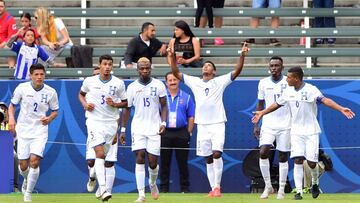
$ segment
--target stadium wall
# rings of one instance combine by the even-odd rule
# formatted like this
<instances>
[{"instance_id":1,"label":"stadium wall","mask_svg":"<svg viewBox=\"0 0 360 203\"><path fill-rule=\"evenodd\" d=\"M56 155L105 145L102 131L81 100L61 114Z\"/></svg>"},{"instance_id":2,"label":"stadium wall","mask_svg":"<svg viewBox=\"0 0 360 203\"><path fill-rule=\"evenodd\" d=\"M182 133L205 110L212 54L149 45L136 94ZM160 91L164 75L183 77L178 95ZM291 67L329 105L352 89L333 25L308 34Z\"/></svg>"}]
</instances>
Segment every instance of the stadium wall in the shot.
<instances>
[{"instance_id":1,"label":"stadium wall","mask_svg":"<svg viewBox=\"0 0 360 203\"><path fill-rule=\"evenodd\" d=\"M51 123L49 133L49 141L46 147L45 156L41 164L41 175L35 190L42 193L73 193L86 192L86 184L88 177L88 171L85 159L86 130L84 112L77 98L82 81L76 80L48 80L48 84L56 89L59 96L60 108L58 117ZM250 179L243 174L243 160L249 151L257 146L258 142L252 135L253 126L251 122L252 112L255 108L257 100L257 88L258 80L238 80L229 86L224 93L224 104L227 112L226 137L224 156L224 172L222 180L222 188L224 192L236 192L245 193L250 191ZM325 148L325 152L333 159L334 171L326 172L320 180L321 189L326 193L345 192L360 193L360 164L359 160L360 144L359 131L360 133L359 117L350 121L340 114L320 104L318 116L321 127L323 131L320 138L321 147ZM360 113L360 80L311 80L307 81L317 86L325 96L330 97L344 106L348 106L356 113ZM118 159L116 166L116 178L114 186L114 192L135 192L136 186L134 172L135 158L128 146L119 148ZM210 188L207 180L205 163L203 159L195 156L195 150L196 132L191 139L191 150L189 158L191 192L208 192ZM2 80L0 84L0 101L10 102L12 93L19 81ZM180 190L175 159L173 159L171 178L171 191L176 192ZM128 130L127 145L131 142ZM292 182L292 168L289 173L289 178ZM0 154L4 153L5 148L1 147ZM0 160L0 165L7 164ZM183 86L184 90L189 91L187 87ZM294 163L290 162L291 169ZM127 85L132 81L126 81Z\"/></svg>"}]
</instances>

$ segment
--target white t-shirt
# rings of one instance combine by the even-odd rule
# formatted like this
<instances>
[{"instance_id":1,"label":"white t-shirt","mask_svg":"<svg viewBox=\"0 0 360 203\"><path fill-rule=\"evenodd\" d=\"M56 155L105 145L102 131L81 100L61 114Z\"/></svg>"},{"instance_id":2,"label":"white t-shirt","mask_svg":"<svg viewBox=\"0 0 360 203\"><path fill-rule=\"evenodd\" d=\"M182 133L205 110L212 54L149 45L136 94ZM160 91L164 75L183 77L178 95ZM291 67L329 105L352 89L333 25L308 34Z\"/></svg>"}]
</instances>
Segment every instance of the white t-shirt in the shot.
<instances>
[{"instance_id":1,"label":"white t-shirt","mask_svg":"<svg viewBox=\"0 0 360 203\"><path fill-rule=\"evenodd\" d=\"M128 107L134 107L135 111L131 125L131 130L132 134L139 135L137 134L146 135L154 135L158 134L161 121L161 117L160 112L161 106L159 98L166 97L166 88L163 82L155 78L151 78L151 82L146 85L142 84L139 80L136 80L129 85L127 90L128 100Z\"/></svg>"},{"instance_id":2,"label":"white t-shirt","mask_svg":"<svg viewBox=\"0 0 360 203\"><path fill-rule=\"evenodd\" d=\"M51 87L45 84L43 86L40 90L35 90L32 85L32 81L22 83L17 86L13 94L11 101L12 104L16 105L20 103L20 112L17 121L16 130L19 138L48 138L48 125L43 125L40 119L45 116L49 109L55 111L59 109L58 98L56 91Z\"/></svg>"},{"instance_id":3,"label":"white t-shirt","mask_svg":"<svg viewBox=\"0 0 360 203\"><path fill-rule=\"evenodd\" d=\"M65 25L61 19L60 18L56 18L54 19L56 30L57 37L58 41L57 39L58 42L64 39L63 35L61 34L61 30L65 28L66 29ZM73 44L73 43L70 38L70 35L69 37L69 41L66 45L65 43L65 46L72 46Z\"/></svg>"},{"instance_id":4,"label":"white t-shirt","mask_svg":"<svg viewBox=\"0 0 360 203\"><path fill-rule=\"evenodd\" d=\"M319 124L317 120L317 102L320 102L324 97L317 87L307 83L304 83L303 87L296 91L294 87L289 87L284 91L283 96L278 99L277 104L282 105L288 103L290 108L291 114L291 134L300 135L306 135L317 134L321 132Z\"/></svg>"},{"instance_id":5,"label":"white t-shirt","mask_svg":"<svg viewBox=\"0 0 360 203\"><path fill-rule=\"evenodd\" d=\"M258 100L265 100L265 108L269 106L278 100L278 98L282 95L284 90L288 87L288 83L286 81L286 76L282 76L282 78L278 81L274 81L271 76L260 80L258 87ZM290 124L291 116L290 111L288 105L284 105L283 107L275 111L264 116L262 122L262 128L281 129L290 129Z\"/></svg>"},{"instance_id":6,"label":"white t-shirt","mask_svg":"<svg viewBox=\"0 0 360 203\"><path fill-rule=\"evenodd\" d=\"M106 104L106 98L110 97L116 102L121 102L121 100L126 100L126 95L125 86L124 82L120 79L112 75L109 81L105 81L105 82L101 80L99 75L95 75L97 76L92 76L85 79L82 84L81 91L86 93L85 99L87 103L93 103L95 106L94 110L90 112L87 110L85 114L87 119L99 121L116 121L119 117L119 112L118 108L112 107Z\"/></svg>"},{"instance_id":7,"label":"white t-shirt","mask_svg":"<svg viewBox=\"0 0 360 203\"><path fill-rule=\"evenodd\" d=\"M201 79L201 78L183 74L183 81L192 91L194 95L195 99L196 106L195 111L195 124L212 124L219 123L227 121L226 115L223 103L223 93L226 87L232 82L231 77L231 71L230 73L220 76L214 78L206 82Z\"/></svg>"}]
</instances>

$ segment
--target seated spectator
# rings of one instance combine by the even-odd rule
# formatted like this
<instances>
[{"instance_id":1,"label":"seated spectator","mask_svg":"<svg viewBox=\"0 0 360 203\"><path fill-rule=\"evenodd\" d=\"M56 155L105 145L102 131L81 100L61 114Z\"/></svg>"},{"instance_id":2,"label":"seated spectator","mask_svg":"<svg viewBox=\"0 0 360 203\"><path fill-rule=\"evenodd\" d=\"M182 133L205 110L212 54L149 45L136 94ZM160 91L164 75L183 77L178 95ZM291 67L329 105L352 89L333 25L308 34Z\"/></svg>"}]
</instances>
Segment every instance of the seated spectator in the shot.
<instances>
[{"instance_id":1,"label":"seated spectator","mask_svg":"<svg viewBox=\"0 0 360 203\"><path fill-rule=\"evenodd\" d=\"M40 36L36 29L37 28L32 27L31 22L31 17L30 13L23 13L20 17L20 23L22 27L18 30L16 34L18 39L23 40L23 37L26 30L32 29L35 33L35 44L39 45L39 42Z\"/></svg>"},{"instance_id":2,"label":"seated spectator","mask_svg":"<svg viewBox=\"0 0 360 203\"><path fill-rule=\"evenodd\" d=\"M193 33L192 32L189 26L185 21L181 20L176 22L175 23L175 29L173 37L170 41L169 43L169 47L173 52L176 56L177 63L179 64L179 67L202 67L202 63L200 59L200 44ZM171 64L171 57L168 57L167 60L168 64Z\"/></svg>"},{"instance_id":3,"label":"seated spectator","mask_svg":"<svg viewBox=\"0 0 360 203\"><path fill-rule=\"evenodd\" d=\"M166 44L158 40L155 36L156 32L154 23L149 22L145 22L142 26L140 34L129 41L124 58L120 63L120 68L137 68L137 62L140 58L145 57L149 59L152 63L152 57L154 57L159 50L160 56L165 55L166 51Z\"/></svg>"},{"instance_id":4,"label":"seated spectator","mask_svg":"<svg viewBox=\"0 0 360 203\"><path fill-rule=\"evenodd\" d=\"M11 37L13 35L17 32L16 27L16 22L14 18L6 11L5 2L4 0L0 0L0 49L5 48L6 45L8 41ZM14 57L8 57L8 62L9 68L14 68L16 62Z\"/></svg>"},{"instance_id":5,"label":"seated spectator","mask_svg":"<svg viewBox=\"0 0 360 203\"><path fill-rule=\"evenodd\" d=\"M335 17L315 17L314 21L313 22L313 27L318 28L327 28L336 27L335 21ZM316 8L334 8L334 0L313 0L313 7ZM336 39L334 38L316 38L315 41L316 44L324 44L326 43L330 45L334 45L336 41Z\"/></svg>"},{"instance_id":6,"label":"seated spectator","mask_svg":"<svg viewBox=\"0 0 360 203\"><path fill-rule=\"evenodd\" d=\"M281 6L281 0L253 0L252 3L252 8L280 8ZM274 17L271 18L271 27L275 29L279 27L280 22L279 17L274 16ZM253 17L250 22L250 26L253 28L257 28L259 25L260 18L258 17ZM271 38L270 41L270 45L276 46L280 46L281 44L277 39L273 38ZM255 43L255 39L253 38L251 38L246 40L247 43Z\"/></svg>"},{"instance_id":7,"label":"seated spectator","mask_svg":"<svg viewBox=\"0 0 360 203\"><path fill-rule=\"evenodd\" d=\"M38 59L39 58L48 63L54 64L53 63L53 62L43 48L35 44L35 31L31 29L28 29L28 30L24 32L23 39L23 41L15 41L18 35L14 35L8 42L7 46L11 48L11 50L17 53L17 61L15 73L14 72L15 79L30 79L29 70L31 65L37 63Z\"/></svg>"},{"instance_id":8,"label":"seated spectator","mask_svg":"<svg viewBox=\"0 0 360 203\"><path fill-rule=\"evenodd\" d=\"M93 71L93 76L101 74L100 73L100 67L98 66L94 68Z\"/></svg>"},{"instance_id":9,"label":"seated spectator","mask_svg":"<svg viewBox=\"0 0 360 203\"><path fill-rule=\"evenodd\" d=\"M58 55L60 55L64 48L70 48L73 44L70 38L67 30L63 22L60 18L56 18L55 16L50 14L47 9L43 7L38 7L35 11L34 15L37 23L37 29L41 37L41 47L47 52L52 62ZM45 66L47 65L45 62L39 61L41 63ZM65 65L55 64L55 66L67 66Z\"/></svg>"}]
</instances>

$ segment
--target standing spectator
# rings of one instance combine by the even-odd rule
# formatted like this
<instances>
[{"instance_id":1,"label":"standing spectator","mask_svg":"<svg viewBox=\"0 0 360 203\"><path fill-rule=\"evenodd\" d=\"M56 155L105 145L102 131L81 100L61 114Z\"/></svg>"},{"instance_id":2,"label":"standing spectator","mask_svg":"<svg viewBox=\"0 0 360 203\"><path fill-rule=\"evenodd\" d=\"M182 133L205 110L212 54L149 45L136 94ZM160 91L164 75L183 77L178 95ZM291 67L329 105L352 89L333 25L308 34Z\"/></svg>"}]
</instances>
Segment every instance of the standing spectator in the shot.
<instances>
[{"instance_id":1,"label":"standing spectator","mask_svg":"<svg viewBox=\"0 0 360 203\"><path fill-rule=\"evenodd\" d=\"M195 19L195 27L199 27L200 25L200 19L202 15L204 8L206 8L206 12L209 20L208 19L208 24L209 28L213 28L213 15L212 4L212 0L197 0L197 7Z\"/></svg>"},{"instance_id":2,"label":"standing spectator","mask_svg":"<svg viewBox=\"0 0 360 203\"><path fill-rule=\"evenodd\" d=\"M52 62L57 56L61 54L64 48L70 48L73 44L70 38L67 30L63 22L60 18L56 18L53 14L52 16L47 9L43 7L38 7L35 11L34 17L37 23L37 30L41 37L41 45L48 54ZM58 64L54 64L54 66L65 66ZM45 62L41 62L42 64L46 64Z\"/></svg>"},{"instance_id":3,"label":"standing spectator","mask_svg":"<svg viewBox=\"0 0 360 203\"><path fill-rule=\"evenodd\" d=\"M135 107L135 110L131 124L131 147L136 157L135 173L137 189L138 189L138 197L134 202L145 202L145 157L147 154L148 161L149 185L152 196L155 200L159 198L159 191L156 182L158 175L159 166L158 165L158 156L160 156L161 136L165 133L167 113L166 96L166 88L162 81L151 77L151 63L149 59L145 58L139 58L137 70L140 77L129 85L127 90L128 102L128 107L124 111L120 140L121 144L125 144L125 136L126 126L130 116L131 107Z\"/></svg>"},{"instance_id":4,"label":"standing spectator","mask_svg":"<svg viewBox=\"0 0 360 203\"><path fill-rule=\"evenodd\" d=\"M168 110L166 134L161 139L161 147L166 148L166 149L161 149L160 181L161 179L160 190L162 192L169 192L169 182L171 161L173 149L168 149L169 148L175 147L176 156L180 177L180 184L181 192L189 192L189 185L188 156L189 151L188 151L192 130L194 126L194 122L195 106L193 101L190 96L190 95L179 89L179 80L170 72L165 75L167 90L167 106Z\"/></svg>"},{"instance_id":5,"label":"standing spectator","mask_svg":"<svg viewBox=\"0 0 360 203\"><path fill-rule=\"evenodd\" d=\"M315 17L313 25L313 27L318 28L329 28L336 27L335 21L335 17ZM313 0L313 7L316 8L334 8L334 0ZM334 38L316 38L315 41L316 44L324 44L326 43L330 45L334 45L336 41L336 39Z\"/></svg>"},{"instance_id":6,"label":"standing spectator","mask_svg":"<svg viewBox=\"0 0 360 203\"><path fill-rule=\"evenodd\" d=\"M204 157L206 161L207 175L211 188L211 190L208 195L210 197L221 197L221 181L223 169L223 162L222 155L225 139L225 124L227 120L225 110L223 103L223 94L226 88L241 72L244 64L245 56L248 52L247 44L244 43L238 62L233 71L221 76L215 77L216 71L216 66L210 61L205 62L202 68L202 78L191 76L180 72L173 55L171 49L169 49L168 57L171 62L171 69L174 76L185 83L192 91L194 95L196 104L195 115L195 122L197 125L197 149L196 154L199 156Z\"/></svg>"},{"instance_id":7,"label":"standing spectator","mask_svg":"<svg viewBox=\"0 0 360 203\"><path fill-rule=\"evenodd\" d=\"M281 6L281 0L253 0L252 3L252 8L280 8ZM274 29L278 28L280 23L279 17L274 16L274 17L271 18L271 27ZM259 25L260 18L258 17L253 17L250 22L250 26L253 28L257 28ZM282 44L278 40L274 38L270 38L270 45L276 46L280 46ZM255 43L255 39L253 38L251 38L246 40L247 43Z\"/></svg>"},{"instance_id":8,"label":"standing spectator","mask_svg":"<svg viewBox=\"0 0 360 203\"><path fill-rule=\"evenodd\" d=\"M210 0L212 3L212 7L215 8L224 8L224 6L225 0ZM209 16L204 16L200 18L200 23L199 27L203 28L205 27L208 20L209 20L209 28L210 26L210 16L207 11L207 15ZM223 24L223 17L221 16L215 16L214 20L215 28L221 28ZM223 39L219 37L216 37L214 40L214 44L217 45L223 45L224 43ZM199 6L199 3L198 4Z\"/></svg>"},{"instance_id":9,"label":"standing spectator","mask_svg":"<svg viewBox=\"0 0 360 203\"><path fill-rule=\"evenodd\" d=\"M35 32L35 44L39 45L40 36L36 29L37 28L32 27L31 21L31 17L30 13L23 13L20 17L20 23L22 27L18 30L16 34L18 39L23 40L24 33L28 30L31 29Z\"/></svg>"},{"instance_id":10,"label":"standing spectator","mask_svg":"<svg viewBox=\"0 0 360 203\"><path fill-rule=\"evenodd\" d=\"M310 168L310 172L312 177L312 197L317 198L320 193L319 186L319 171L318 167L319 155L319 137L321 130L317 118L317 104L320 103L324 104L324 105L340 112L348 119L354 118L355 114L349 109L338 104L331 99L324 96L317 87L303 81L303 71L301 67L298 66L288 69L287 79L288 85L294 88L286 88L280 98L264 110L254 112L253 123L257 123L261 117L278 109L286 104L289 106L291 117L290 131L291 139L291 158L294 158L294 180L297 191L294 197L295 200L301 200L303 191L303 175L304 177L303 164L304 160L306 160Z\"/></svg>"},{"instance_id":11,"label":"standing spectator","mask_svg":"<svg viewBox=\"0 0 360 203\"><path fill-rule=\"evenodd\" d=\"M0 102L0 130L8 130L8 109L7 105L3 102Z\"/></svg>"},{"instance_id":12,"label":"standing spectator","mask_svg":"<svg viewBox=\"0 0 360 203\"><path fill-rule=\"evenodd\" d=\"M29 29L23 33L23 41L14 41L17 37L17 35L13 35L13 36L8 42L7 46L11 48L11 50L17 53L17 60L16 69L14 75L16 79L30 79L29 71L29 67L33 64L37 64L38 58L47 63L53 64L49 56L43 49L43 48L35 44L35 31L31 29Z\"/></svg>"},{"instance_id":13,"label":"standing spectator","mask_svg":"<svg viewBox=\"0 0 360 203\"><path fill-rule=\"evenodd\" d=\"M14 18L6 11L5 2L4 0L0 0L0 49L4 48L6 45L11 36L15 34L17 32L16 27L16 22ZM8 62L9 68L14 68L16 62L14 57L8 57Z\"/></svg>"},{"instance_id":14,"label":"standing spectator","mask_svg":"<svg viewBox=\"0 0 360 203\"><path fill-rule=\"evenodd\" d=\"M152 57L154 57L159 50L160 55L164 55L166 52L166 44L158 40L155 36L156 32L155 25L150 22L145 22L142 26L140 34L132 39L128 44L124 57L125 58L121 61L120 68L132 68L137 69L137 62L140 58L145 57L152 61Z\"/></svg>"},{"instance_id":15,"label":"standing spectator","mask_svg":"<svg viewBox=\"0 0 360 203\"><path fill-rule=\"evenodd\" d=\"M57 94L54 88L44 84L45 74L45 68L40 64L33 64L30 68L31 81L25 82L18 85L14 91L9 108L9 130L17 135L18 139L18 149L19 167L20 173L24 178L22 189L24 196L24 202L32 202L31 194L35 186L40 174L40 161L43 157L45 146L48 139L48 125L56 118L59 107ZM17 104L20 104L20 111L16 125L15 118L15 109ZM49 108L52 112L48 115L47 115Z\"/></svg>"},{"instance_id":16,"label":"standing spectator","mask_svg":"<svg viewBox=\"0 0 360 203\"><path fill-rule=\"evenodd\" d=\"M177 62L180 67L202 67L202 63L200 59L200 44L191 30L189 26L185 21L181 20L176 22L175 23L175 29L173 37L170 41L169 44L169 48L174 51L174 53L176 56ZM167 58L168 60L167 61L169 65L171 62L172 58Z\"/></svg>"}]
</instances>

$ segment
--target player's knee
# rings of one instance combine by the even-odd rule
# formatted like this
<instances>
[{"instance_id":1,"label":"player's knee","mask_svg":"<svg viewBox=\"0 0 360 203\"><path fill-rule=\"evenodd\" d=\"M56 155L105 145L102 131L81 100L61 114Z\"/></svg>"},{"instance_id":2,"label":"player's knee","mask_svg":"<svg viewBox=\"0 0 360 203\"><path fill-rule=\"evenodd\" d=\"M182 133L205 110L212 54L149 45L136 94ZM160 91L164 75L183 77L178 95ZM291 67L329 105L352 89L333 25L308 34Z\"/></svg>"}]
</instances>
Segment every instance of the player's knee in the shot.
<instances>
[{"instance_id":1,"label":"player's knee","mask_svg":"<svg viewBox=\"0 0 360 203\"><path fill-rule=\"evenodd\" d=\"M206 163L209 164L213 163L213 156L210 156L206 157Z\"/></svg>"},{"instance_id":2,"label":"player's knee","mask_svg":"<svg viewBox=\"0 0 360 203\"><path fill-rule=\"evenodd\" d=\"M315 168L317 163L315 162L307 161L308 164L311 169L314 169Z\"/></svg>"},{"instance_id":3,"label":"player's knee","mask_svg":"<svg viewBox=\"0 0 360 203\"><path fill-rule=\"evenodd\" d=\"M96 158L105 159L105 155L104 151L96 151Z\"/></svg>"},{"instance_id":4,"label":"player's knee","mask_svg":"<svg viewBox=\"0 0 360 203\"><path fill-rule=\"evenodd\" d=\"M217 159L221 157L222 155L222 153L218 151L214 152L213 153L213 158Z\"/></svg>"},{"instance_id":5,"label":"player's knee","mask_svg":"<svg viewBox=\"0 0 360 203\"><path fill-rule=\"evenodd\" d=\"M114 166L114 162L105 161L105 167L109 168Z\"/></svg>"},{"instance_id":6,"label":"player's knee","mask_svg":"<svg viewBox=\"0 0 360 203\"><path fill-rule=\"evenodd\" d=\"M151 169L155 169L157 167L157 163L155 162L149 162L149 166Z\"/></svg>"},{"instance_id":7,"label":"player's knee","mask_svg":"<svg viewBox=\"0 0 360 203\"><path fill-rule=\"evenodd\" d=\"M295 164L303 164L303 160L305 160L301 157L297 158L295 158L294 161Z\"/></svg>"},{"instance_id":8,"label":"player's knee","mask_svg":"<svg viewBox=\"0 0 360 203\"><path fill-rule=\"evenodd\" d=\"M33 159L31 159L30 162L30 167L35 169L38 168L39 164L39 160Z\"/></svg>"},{"instance_id":9,"label":"player's knee","mask_svg":"<svg viewBox=\"0 0 360 203\"><path fill-rule=\"evenodd\" d=\"M25 171L28 167L28 165L27 161L20 161L20 163L19 163L21 171Z\"/></svg>"},{"instance_id":10,"label":"player's knee","mask_svg":"<svg viewBox=\"0 0 360 203\"><path fill-rule=\"evenodd\" d=\"M288 161L288 153L284 152L279 152L279 162L284 162Z\"/></svg>"},{"instance_id":11,"label":"player's knee","mask_svg":"<svg viewBox=\"0 0 360 203\"><path fill-rule=\"evenodd\" d=\"M93 167L95 162L95 160L87 160L87 163L89 167Z\"/></svg>"}]
</instances>

